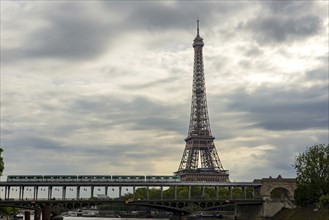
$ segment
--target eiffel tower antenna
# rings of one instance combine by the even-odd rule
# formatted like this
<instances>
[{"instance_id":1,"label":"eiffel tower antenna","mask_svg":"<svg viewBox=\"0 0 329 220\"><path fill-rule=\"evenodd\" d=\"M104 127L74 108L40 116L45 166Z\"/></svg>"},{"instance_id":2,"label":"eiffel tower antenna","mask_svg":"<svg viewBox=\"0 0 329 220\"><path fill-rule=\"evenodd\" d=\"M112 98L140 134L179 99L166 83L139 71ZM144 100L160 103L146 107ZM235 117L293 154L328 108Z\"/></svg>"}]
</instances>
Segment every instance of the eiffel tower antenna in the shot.
<instances>
[{"instance_id":1,"label":"eiffel tower antenna","mask_svg":"<svg viewBox=\"0 0 329 220\"><path fill-rule=\"evenodd\" d=\"M208 181L229 182L229 177L228 170L224 170L216 150L214 143L214 137L212 136L209 119L207 106L205 80L202 49L204 45L203 40L200 36L199 31L199 19L197 19L197 34L193 42L194 54L193 85L192 93L191 110L190 120L188 134L187 138L185 139L186 145L178 170L175 174L181 177L181 180L186 181Z\"/></svg>"},{"instance_id":2,"label":"eiffel tower antenna","mask_svg":"<svg viewBox=\"0 0 329 220\"><path fill-rule=\"evenodd\" d=\"M197 18L197 36L199 36L199 18Z\"/></svg>"}]
</instances>

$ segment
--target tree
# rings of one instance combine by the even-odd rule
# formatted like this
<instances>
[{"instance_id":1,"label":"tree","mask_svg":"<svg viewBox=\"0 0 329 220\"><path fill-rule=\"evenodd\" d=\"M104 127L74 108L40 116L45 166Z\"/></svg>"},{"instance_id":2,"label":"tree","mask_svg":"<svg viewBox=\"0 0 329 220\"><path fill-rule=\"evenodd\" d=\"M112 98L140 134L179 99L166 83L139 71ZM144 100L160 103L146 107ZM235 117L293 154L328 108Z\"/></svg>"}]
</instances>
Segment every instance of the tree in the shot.
<instances>
[{"instance_id":1,"label":"tree","mask_svg":"<svg viewBox=\"0 0 329 220\"><path fill-rule=\"evenodd\" d=\"M319 144L307 148L305 152L299 154L295 159L295 167L297 174L297 188L295 192L295 198L298 205L305 206L310 205L316 203L322 195L329 195L329 145Z\"/></svg>"}]
</instances>

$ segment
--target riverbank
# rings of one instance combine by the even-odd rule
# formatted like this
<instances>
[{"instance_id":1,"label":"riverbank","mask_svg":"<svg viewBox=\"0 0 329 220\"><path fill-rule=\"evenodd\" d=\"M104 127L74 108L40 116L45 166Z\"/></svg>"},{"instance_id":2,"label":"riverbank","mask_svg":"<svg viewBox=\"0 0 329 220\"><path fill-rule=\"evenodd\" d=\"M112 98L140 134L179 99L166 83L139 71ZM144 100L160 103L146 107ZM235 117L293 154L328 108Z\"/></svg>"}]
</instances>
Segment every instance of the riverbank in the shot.
<instances>
[{"instance_id":1,"label":"riverbank","mask_svg":"<svg viewBox=\"0 0 329 220\"><path fill-rule=\"evenodd\" d=\"M297 208L293 209L283 209L273 217L269 219L272 220L329 220L329 209L320 209L316 210L313 208Z\"/></svg>"}]
</instances>

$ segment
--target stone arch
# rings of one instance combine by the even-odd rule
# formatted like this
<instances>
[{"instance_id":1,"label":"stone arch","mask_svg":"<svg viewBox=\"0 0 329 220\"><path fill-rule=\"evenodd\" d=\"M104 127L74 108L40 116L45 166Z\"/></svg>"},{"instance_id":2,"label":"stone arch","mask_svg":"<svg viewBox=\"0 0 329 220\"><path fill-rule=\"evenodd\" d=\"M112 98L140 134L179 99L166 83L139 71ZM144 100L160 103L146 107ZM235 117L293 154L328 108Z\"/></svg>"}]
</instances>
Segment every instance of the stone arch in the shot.
<instances>
[{"instance_id":1,"label":"stone arch","mask_svg":"<svg viewBox=\"0 0 329 220\"><path fill-rule=\"evenodd\" d=\"M260 196L264 198L271 198L271 193L273 197L273 194L277 193L284 196L290 200L294 200L294 192L296 188L296 179L294 178L283 178L279 175L276 179L271 177L267 178L260 179L262 180L256 180L262 183L262 185L260 188Z\"/></svg>"},{"instance_id":2,"label":"stone arch","mask_svg":"<svg viewBox=\"0 0 329 220\"><path fill-rule=\"evenodd\" d=\"M269 192L271 200L272 199L276 199L291 198L292 196L291 192L286 188L280 186L278 187L273 187Z\"/></svg>"}]
</instances>

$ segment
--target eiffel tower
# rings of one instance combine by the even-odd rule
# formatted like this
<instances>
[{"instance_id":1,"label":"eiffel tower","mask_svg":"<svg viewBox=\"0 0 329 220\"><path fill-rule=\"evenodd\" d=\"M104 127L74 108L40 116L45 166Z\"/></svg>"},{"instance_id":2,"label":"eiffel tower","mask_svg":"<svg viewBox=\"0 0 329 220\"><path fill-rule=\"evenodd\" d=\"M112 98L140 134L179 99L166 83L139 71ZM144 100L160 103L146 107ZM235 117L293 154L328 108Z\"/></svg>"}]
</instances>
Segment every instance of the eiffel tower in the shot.
<instances>
[{"instance_id":1,"label":"eiffel tower","mask_svg":"<svg viewBox=\"0 0 329 220\"><path fill-rule=\"evenodd\" d=\"M194 59L193 84L191 110L190 121L189 125L188 136L185 140L186 144L184 152L178 169L175 173L178 176L180 176L182 181L206 181L229 182L229 175L228 170L224 170L216 150L214 143L214 137L212 136L208 114L207 106L205 82L202 49L204 45L203 40L199 34L199 20L197 20L197 36L195 37L193 45L194 49Z\"/></svg>"}]
</instances>

